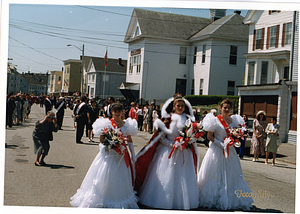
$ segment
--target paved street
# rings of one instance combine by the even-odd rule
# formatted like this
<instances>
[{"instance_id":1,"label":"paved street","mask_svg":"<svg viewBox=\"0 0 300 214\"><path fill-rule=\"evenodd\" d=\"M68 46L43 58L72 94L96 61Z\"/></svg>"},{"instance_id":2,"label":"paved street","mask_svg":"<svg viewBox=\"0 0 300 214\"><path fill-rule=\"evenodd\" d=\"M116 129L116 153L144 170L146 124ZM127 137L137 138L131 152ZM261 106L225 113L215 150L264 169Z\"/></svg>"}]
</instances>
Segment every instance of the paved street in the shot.
<instances>
[{"instance_id":1,"label":"paved street","mask_svg":"<svg viewBox=\"0 0 300 214\"><path fill-rule=\"evenodd\" d=\"M49 165L42 167L38 167L34 165L35 157L33 153L33 147L32 132L36 121L44 116L44 108L40 108L39 105L33 105L30 118L22 125L6 129L5 167L4 205L15 206L32 206L55 207L70 207L69 198L73 195L79 187L91 163L98 152L98 143L88 143L87 139L84 134L83 141L86 144L75 144L75 131L73 131L73 118L71 118L71 110L66 110L62 130L54 134L54 140L50 144L51 146L49 154L44 161ZM245 179L252 191L254 201L255 211L260 212L286 212L291 213L295 212L295 195L296 165L286 159L278 158L276 166L265 165L263 158L258 162L252 162L252 157L246 156L241 162L242 167ZM135 152L137 153L152 135L140 131L138 135L133 138L135 146ZM207 148L200 144L198 148L202 161Z\"/></svg>"}]
</instances>

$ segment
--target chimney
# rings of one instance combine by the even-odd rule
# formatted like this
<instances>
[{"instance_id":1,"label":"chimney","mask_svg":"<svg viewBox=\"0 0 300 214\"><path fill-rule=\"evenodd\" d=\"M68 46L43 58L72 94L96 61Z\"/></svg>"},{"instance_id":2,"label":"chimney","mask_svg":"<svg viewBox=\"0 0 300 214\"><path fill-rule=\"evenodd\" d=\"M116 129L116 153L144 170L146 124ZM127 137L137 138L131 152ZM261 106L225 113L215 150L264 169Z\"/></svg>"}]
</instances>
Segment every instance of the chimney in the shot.
<instances>
[{"instance_id":1,"label":"chimney","mask_svg":"<svg viewBox=\"0 0 300 214\"><path fill-rule=\"evenodd\" d=\"M221 18L225 16L226 16L226 9L210 9L210 17L212 21L216 21L216 20Z\"/></svg>"},{"instance_id":2,"label":"chimney","mask_svg":"<svg viewBox=\"0 0 300 214\"><path fill-rule=\"evenodd\" d=\"M242 12L237 10L233 12L237 14L240 15L241 13Z\"/></svg>"},{"instance_id":3,"label":"chimney","mask_svg":"<svg viewBox=\"0 0 300 214\"><path fill-rule=\"evenodd\" d=\"M122 58L118 58L118 63L116 63L120 66L124 67L124 65L122 63Z\"/></svg>"}]
</instances>

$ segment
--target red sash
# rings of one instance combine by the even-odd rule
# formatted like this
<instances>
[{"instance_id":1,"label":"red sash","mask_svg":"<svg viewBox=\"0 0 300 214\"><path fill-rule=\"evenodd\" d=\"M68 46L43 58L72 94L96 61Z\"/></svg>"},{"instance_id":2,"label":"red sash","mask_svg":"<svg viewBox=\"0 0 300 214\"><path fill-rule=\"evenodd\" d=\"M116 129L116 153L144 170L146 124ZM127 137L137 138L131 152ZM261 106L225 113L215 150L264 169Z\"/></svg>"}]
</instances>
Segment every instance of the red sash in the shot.
<instances>
[{"instance_id":1,"label":"red sash","mask_svg":"<svg viewBox=\"0 0 300 214\"><path fill-rule=\"evenodd\" d=\"M132 178L132 185L134 185L134 178L133 167L129 153L127 149L126 143L124 141L122 144L124 147L125 148L123 152L124 154L124 159L127 167L129 167L130 166ZM109 120L111 121L113 127L115 128L119 128L117 124L113 118ZM119 151L117 150L115 151L119 153ZM121 138L123 136L122 134Z\"/></svg>"},{"instance_id":2,"label":"red sash","mask_svg":"<svg viewBox=\"0 0 300 214\"><path fill-rule=\"evenodd\" d=\"M226 132L228 137L229 137L230 133L230 128L228 124L227 124L225 120L222 116L223 115L218 115L217 118L218 118L220 122L223 126ZM233 141L229 143L226 145L227 154L229 155L229 146L233 145L234 142ZM224 149L223 152L223 153L225 157Z\"/></svg>"}]
</instances>

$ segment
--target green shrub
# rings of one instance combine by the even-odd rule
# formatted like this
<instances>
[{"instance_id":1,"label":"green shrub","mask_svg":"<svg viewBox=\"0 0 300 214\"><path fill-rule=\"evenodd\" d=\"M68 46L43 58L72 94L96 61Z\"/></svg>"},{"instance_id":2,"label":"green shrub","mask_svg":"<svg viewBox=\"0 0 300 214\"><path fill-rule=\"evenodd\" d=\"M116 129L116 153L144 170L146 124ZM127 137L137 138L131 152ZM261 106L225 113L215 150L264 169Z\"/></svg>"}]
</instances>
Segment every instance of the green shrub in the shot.
<instances>
[{"instance_id":1,"label":"green shrub","mask_svg":"<svg viewBox=\"0 0 300 214\"><path fill-rule=\"evenodd\" d=\"M213 105L219 105L223 100L227 98L232 99L234 104L233 109L235 111L237 111L238 108L239 96L225 95L187 95L183 97L188 100L191 104L193 106Z\"/></svg>"}]
</instances>

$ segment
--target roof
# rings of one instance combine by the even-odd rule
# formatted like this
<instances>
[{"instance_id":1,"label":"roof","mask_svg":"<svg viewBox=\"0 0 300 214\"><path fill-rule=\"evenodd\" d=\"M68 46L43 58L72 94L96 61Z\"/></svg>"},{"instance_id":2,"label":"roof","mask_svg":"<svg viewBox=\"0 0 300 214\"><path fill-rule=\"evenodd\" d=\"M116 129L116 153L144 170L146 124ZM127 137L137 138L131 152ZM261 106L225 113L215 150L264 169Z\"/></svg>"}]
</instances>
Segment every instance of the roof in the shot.
<instances>
[{"instance_id":1,"label":"roof","mask_svg":"<svg viewBox=\"0 0 300 214\"><path fill-rule=\"evenodd\" d=\"M192 37L190 38L192 39L201 38L199 37L207 36L214 37L227 38L231 39L233 38L236 40L247 40L248 38L249 31L248 26L243 24L244 17L236 13L233 13L233 14L223 17L215 21L203 29Z\"/></svg>"},{"instance_id":2,"label":"roof","mask_svg":"<svg viewBox=\"0 0 300 214\"><path fill-rule=\"evenodd\" d=\"M127 60L122 60L121 63L123 65L119 65L119 59L116 59L108 58L106 70L107 71L113 72L122 73L126 74L127 62ZM104 58L86 56L84 57L86 61L85 62L86 69L88 70L90 63L93 63L96 71L104 71L105 69L105 62Z\"/></svg>"},{"instance_id":3,"label":"roof","mask_svg":"<svg viewBox=\"0 0 300 214\"><path fill-rule=\"evenodd\" d=\"M172 39L191 40L195 40L200 39L204 37L215 37L232 39L239 40L247 40L249 32L248 30L248 26L243 24L244 17L236 13L223 17L214 21L211 20L213 19L207 18L190 16L173 14L161 12L152 11L140 9L134 9L128 29L124 41L126 42L143 37L165 38ZM138 22L140 29L141 35L131 39L131 34L134 30L135 22Z\"/></svg>"},{"instance_id":4,"label":"roof","mask_svg":"<svg viewBox=\"0 0 300 214\"><path fill-rule=\"evenodd\" d=\"M29 85L38 85L43 86L47 84L47 75L45 74L29 73L23 73L25 74L21 74L21 75Z\"/></svg>"},{"instance_id":5,"label":"roof","mask_svg":"<svg viewBox=\"0 0 300 214\"><path fill-rule=\"evenodd\" d=\"M142 36L154 37L165 38L182 39L187 40L189 37L205 27L212 22L211 19L207 18L190 16L174 14L161 12L152 11L140 9L135 8L132 15L131 22L135 22L137 20L139 24L141 32L142 32ZM125 39L125 42L130 39L132 30L129 26Z\"/></svg>"}]
</instances>

